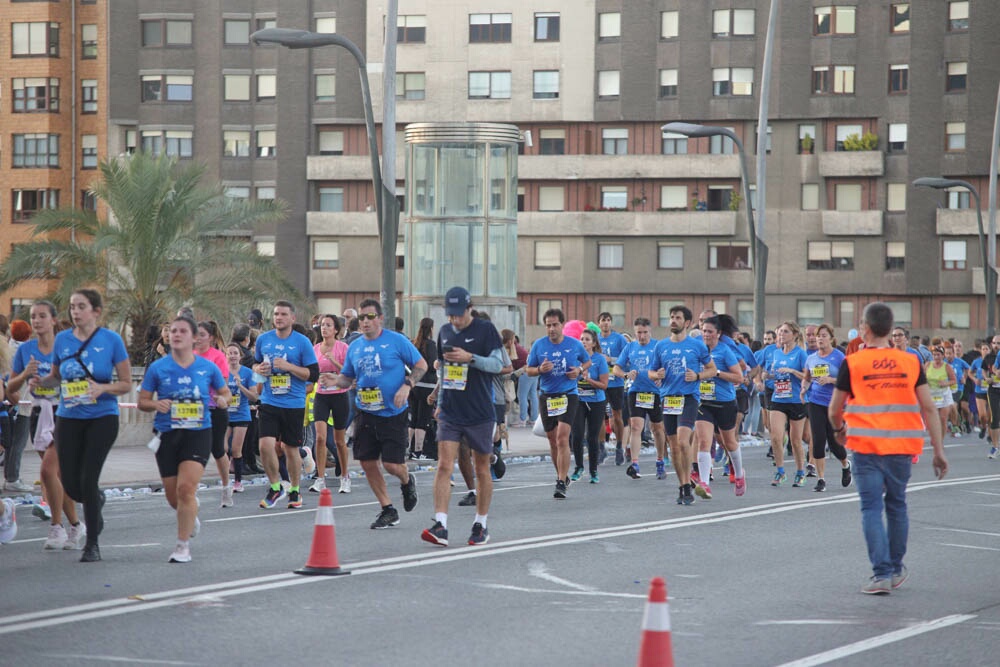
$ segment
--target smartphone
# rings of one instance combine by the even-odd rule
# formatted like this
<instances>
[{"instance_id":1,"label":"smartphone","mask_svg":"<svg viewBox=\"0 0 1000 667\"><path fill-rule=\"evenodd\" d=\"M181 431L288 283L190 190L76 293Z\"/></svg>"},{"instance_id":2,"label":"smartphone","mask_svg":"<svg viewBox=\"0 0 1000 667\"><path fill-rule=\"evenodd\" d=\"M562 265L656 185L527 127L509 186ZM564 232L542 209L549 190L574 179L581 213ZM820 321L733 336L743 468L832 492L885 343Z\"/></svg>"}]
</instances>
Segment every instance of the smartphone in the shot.
<instances>
[{"instance_id":1,"label":"smartphone","mask_svg":"<svg viewBox=\"0 0 1000 667\"><path fill-rule=\"evenodd\" d=\"M456 349L454 346L447 344L443 344L442 347L442 351L445 353L452 352Z\"/></svg>"}]
</instances>

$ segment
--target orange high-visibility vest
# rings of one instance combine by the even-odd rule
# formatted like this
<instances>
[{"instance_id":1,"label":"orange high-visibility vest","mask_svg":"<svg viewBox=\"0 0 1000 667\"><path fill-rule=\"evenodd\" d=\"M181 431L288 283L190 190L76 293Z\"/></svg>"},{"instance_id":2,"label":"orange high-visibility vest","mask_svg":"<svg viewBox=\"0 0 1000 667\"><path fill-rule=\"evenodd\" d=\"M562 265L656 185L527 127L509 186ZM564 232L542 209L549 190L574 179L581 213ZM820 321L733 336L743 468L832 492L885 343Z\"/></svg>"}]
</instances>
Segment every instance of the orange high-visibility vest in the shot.
<instances>
[{"instance_id":1,"label":"orange high-visibility vest","mask_svg":"<svg viewBox=\"0 0 1000 667\"><path fill-rule=\"evenodd\" d=\"M915 388L920 372L920 363L915 356L907 352L887 348L861 349L844 359L850 371L852 396L846 405L844 418L847 425L847 447L862 454L890 455L895 454L918 455L923 448L925 429Z\"/></svg>"}]
</instances>

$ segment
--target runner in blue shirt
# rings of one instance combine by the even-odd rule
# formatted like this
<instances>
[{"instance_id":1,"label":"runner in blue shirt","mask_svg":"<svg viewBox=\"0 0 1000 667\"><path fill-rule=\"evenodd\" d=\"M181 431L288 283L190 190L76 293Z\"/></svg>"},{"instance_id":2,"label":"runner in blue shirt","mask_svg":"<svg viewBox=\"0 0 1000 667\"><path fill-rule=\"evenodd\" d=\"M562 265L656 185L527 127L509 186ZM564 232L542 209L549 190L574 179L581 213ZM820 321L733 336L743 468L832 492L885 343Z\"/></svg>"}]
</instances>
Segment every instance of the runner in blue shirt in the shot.
<instances>
[{"instance_id":1,"label":"runner in blue shirt","mask_svg":"<svg viewBox=\"0 0 1000 667\"><path fill-rule=\"evenodd\" d=\"M755 383L762 408L762 420L764 429L770 432L770 405L773 392L773 380L767 375L766 370L770 365L770 360L775 348L775 340L776 336L774 331L769 330L764 333L763 340L763 347L754 354L759 370ZM768 450L767 456L773 459L773 454Z\"/></svg>"},{"instance_id":2,"label":"runner in blue shirt","mask_svg":"<svg viewBox=\"0 0 1000 667\"><path fill-rule=\"evenodd\" d=\"M800 346L802 339L801 331L796 322L786 321L777 328L777 344L766 367L767 378L773 380L774 386L770 404L770 433L774 460L777 467L772 486L778 486L786 480L784 465L784 436L787 423L790 441L797 470L792 486L801 487L805 481L804 455L802 443L806 414L801 394L801 383L805 373L806 351Z\"/></svg>"},{"instance_id":3,"label":"runner in blue shirt","mask_svg":"<svg viewBox=\"0 0 1000 667\"><path fill-rule=\"evenodd\" d=\"M606 391L607 403L611 409L611 428L616 440L615 463L621 466L624 462L623 431L624 379L611 373ZM598 338L602 352L609 368L613 370L614 365L624 348L628 343L623 335L613 330L613 316L608 312L601 312L598 318L598 324L601 333Z\"/></svg>"},{"instance_id":4,"label":"runner in blue shirt","mask_svg":"<svg viewBox=\"0 0 1000 667\"><path fill-rule=\"evenodd\" d=\"M979 438L982 439L986 437L990 420L988 397L987 393L989 384L988 378L984 376L983 363L985 357L991 353L990 344L985 342L980 345L980 357L974 359L970 366L970 375L974 381L979 433ZM991 452L995 457L995 452Z\"/></svg>"},{"instance_id":5,"label":"runner in blue shirt","mask_svg":"<svg viewBox=\"0 0 1000 667\"><path fill-rule=\"evenodd\" d=\"M608 365L596 334L588 328L581 332L581 342L591 358L591 365L585 374L578 379L578 392L580 399L572 432L572 443L576 466L570 481L577 481L583 475L583 441L587 440L590 483L594 484L599 483L598 468L600 450L604 448L603 429L605 417L606 389L609 379Z\"/></svg>"},{"instance_id":6,"label":"runner in blue shirt","mask_svg":"<svg viewBox=\"0 0 1000 667\"><path fill-rule=\"evenodd\" d=\"M633 323L633 332L635 339L627 344L614 363L613 374L620 378L628 377L631 381L628 392L627 401L629 417L628 444L631 462L626 469L626 474L633 479L640 479L639 458L641 447L641 437L646 418L648 417L657 452L657 475L660 479L660 471L666 472L663 461L664 442L663 421L659 383L649 379L648 372L653 363L657 341L651 338L650 320L644 317L636 317Z\"/></svg>"},{"instance_id":7,"label":"runner in blue shirt","mask_svg":"<svg viewBox=\"0 0 1000 667\"><path fill-rule=\"evenodd\" d=\"M842 464L842 487L850 486L852 476L851 468L845 447L838 441L828 416L828 408L840 369L845 357L843 353L835 347L836 343L832 326L824 323L818 326L816 333L817 350L807 357L802 393L806 397L811 435L812 456L816 466L818 478L814 491L821 492L826 491L825 470L826 453L827 447Z\"/></svg>"},{"instance_id":8,"label":"runner in blue shirt","mask_svg":"<svg viewBox=\"0 0 1000 667\"><path fill-rule=\"evenodd\" d=\"M966 374L970 367L957 353L958 343L953 344L947 341L944 344L945 360L953 369L956 379L956 384L951 387L954 404L949 417L952 424L952 436L956 437L966 431L966 424L963 424L963 416L960 411L960 407L964 394Z\"/></svg>"},{"instance_id":9,"label":"runner in blue shirt","mask_svg":"<svg viewBox=\"0 0 1000 667\"><path fill-rule=\"evenodd\" d=\"M229 389L233 398L229 410L228 431L226 437L227 442L231 440L232 459L234 472L233 493L242 493L244 489L242 482L244 469L243 446L247 432L252 420L249 402L259 400L260 385L253 382L253 373L251 369L241 364L243 350L238 342L230 342L226 349L227 360L229 367Z\"/></svg>"}]
</instances>

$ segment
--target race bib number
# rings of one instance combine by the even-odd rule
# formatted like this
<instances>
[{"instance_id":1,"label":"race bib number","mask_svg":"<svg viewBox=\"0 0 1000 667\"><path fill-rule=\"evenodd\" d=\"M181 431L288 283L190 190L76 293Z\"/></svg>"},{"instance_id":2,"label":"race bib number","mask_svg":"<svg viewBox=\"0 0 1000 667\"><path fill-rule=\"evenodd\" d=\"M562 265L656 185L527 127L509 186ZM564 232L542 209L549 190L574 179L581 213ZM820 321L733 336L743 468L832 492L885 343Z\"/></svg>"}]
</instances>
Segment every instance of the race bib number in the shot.
<instances>
[{"instance_id":1,"label":"race bib number","mask_svg":"<svg viewBox=\"0 0 1000 667\"><path fill-rule=\"evenodd\" d=\"M233 413L237 412L240 406L241 402L241 395L238 389L233 393L228 408L228 412Z\"/></svg>"},{"instance_id":2,"label":"race bib number","mask_svg":"<svg viewBox=\"0 0 1000 667\"><path fill-rule=\"evenodd\" d=\"M663 402L663 414L668 415L679 415L683 414L684 402L684 396L665 396Z\"/></svg>"},{"instance_id":3,"label":"race bib number","mask_svg":"<svg viewBox=\"0 0 1000 667\"><path fill-rule=\"evenodd\" d=\"M385 406L383 395L380 388L374 387L375 388L358 389L358 397L361 409L370 412L377 412L383 410Z\"/></svg>"},{"instance_id":4,"label":"race bib number","mask_svg":"<svg viewBox=\"0 0 1000 667\"><path fill-rule=\"evenodd\" d=\"M269 383L272 394L277 395L287 394L289 392L291 384L291 376L286 374L280 374L278 375L271 375L269 379Z\"/></svg>"},{"instance_id":5,"label":"race bib number","mask_svg":"<svg viewBox=\"0 0 1000 667\"><path fill-rule=\"evenodd\" d=\"M949 388L952 393L953 393L957 392L959 387L957 383L955 383L950 385L949 384Z\"/></svg>"},{"instance_id":6,"label":"race bib number","mask_svg":"<svg viewBox=\"0 0 1000 667\"><path fill-rule=\"evenodd\" d=\"M442 381L442 388L445 389L459 391L464 391L467 385L468 380L469 366L466 364L445 364L444 368L445 372Z\"/></svg>"},{"instance_id":7,"label":"race bib number","mask_svg":"<svg viewBox=\"0 0 1000 667\"><path fill-rule=\"evenodd\" d=\"M546 397L546 401L547 417L554 417L566 414L568 407L568 397L564 394L560 395Z\"/></svg>"},{"instance_id":8,"label":"race bib number","mask_svg":"<svg viewBox=\"0 0 1000 667\"><path fill-rule=\"evenodd\" d=\"M596 389L589 382L587 378L581 378L578 382L578 394L581 398L588 397L592 397L596 396Z\"/></svg>"},{"instance_id":9,"label":"race bib number","mask_svg":"<svg viewBox=\"0 0 1000 667\"><path fill-rule=\"evenodd\" d=\"M95 400L89 395L89 381L85 380L64 381L61 383L62 395L65 407L71 407L95 404Z\"/></svg>"},{"instance_id":10,"label":"race bib number","mask_svg":"<svg viewBox=\"0 0 1000 667\"><path fill-rule=\"evenodd\" d=\"M653 409L655 402L655 395L651 392L639 392L636 396L636 408L647 409Z\"/></svg>"},{"instance_id":11,"label":"race bib number","mask_svg":"<svg viewBox=\"0 0 1000 667\"><path fill-rule=\"evenodd\" d=\"M54 387L46 387L36 386L32 392L33 395L38 398L53 398L57 397L58 393L58 389Z\"/></svg>"},{"instance_id":12,"label":"race bib number","mask_svg":"<svg viewBox=\"0 0 1000 667\"><path fill-rule=\"evenodd\" d=\"M171 425L173 429L195 429L200 428L204 419L204 404L201 402L186 402L175 401L171 403Z\"/></svg>"},{"instance_id":13,"label":"race bib number","mask_svg":"<svg viewBox=\"0 0 1000 667\"><path fill-rule=\"evenodd\" d=\"M946 401L947 399L945 391L946 390L941 389L932 391L932 396L935 407L940 408L945 407Z\"/></svg>"},{"instance_id":14,"label":"race bib number","mask_svg":"<svg viewBox=\"0 0 1000 667\"><path fill-rule=\"evenodd\" d=\"M699 391L700 395L703 400L714 400L715 398L716 385L714 380L706 380L699 383Z\"/></svg>"},{"instance_id":15,"label":"race bib number","mask_svg":"<svg viewBox=\"0 0 1000 667\"><path fill-rule=\"evenodd\" d=\"M776 380L773 396L775 398L792 398L792 384L791 380Z\"/></svg>"},{"instance_id":16,"label":"race bib number","mask_svg":"<svg viewBox=\"0 0 1000 667\"><path fill-rule=\"evenodd\" d=\"M830 373L830 369L828 364L819 364L812 369L811 373L813 378L822 378L829 377Z\"/></svg>"}]
</instances>

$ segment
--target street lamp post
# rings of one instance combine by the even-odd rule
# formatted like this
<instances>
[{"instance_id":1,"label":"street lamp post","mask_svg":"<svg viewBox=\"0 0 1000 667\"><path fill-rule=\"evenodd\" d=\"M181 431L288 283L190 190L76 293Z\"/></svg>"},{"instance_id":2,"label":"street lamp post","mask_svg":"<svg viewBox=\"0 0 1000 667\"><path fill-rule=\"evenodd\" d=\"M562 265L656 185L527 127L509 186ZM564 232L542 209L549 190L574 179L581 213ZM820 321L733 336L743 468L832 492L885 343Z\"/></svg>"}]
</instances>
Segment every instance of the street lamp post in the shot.
<instances>
[{"instance_id":1,"label":"street lamp post","mask_svg":"<svg viewBox=\"0 0 1000 667\"><path fill-rule=\"evenodd\" d=\"M966 189L971 193L975 201L978 226L978 235L982 257L984 276L984 282L987 310L987 325L986 338L992 336L996 330L996 309L997 277L996 268L991 261L989 247L993 247L994 241L992 228L988 242L985 234L980 199L977 189L970 183L963 180L934 177L921 177L911 183L916 187L926 187L940 190L958 187Z\"/></svg>"},{"instance_id":2,"label":"street lamp post","mask_svg":"<svg viewBox=\"0 0 1000 667\"><path fill-rule=\"evenodd\" d=\"M725 136L732 140L738 148L746 204L747 220L751 246L751 262L754 275L754 339L763 340L765 312L765 291L768 248L755 226L749 177L744 147L738 136L730 128L694 124L681 122L671 122L662 126L660 131L680 134L691 137Z\"/></svg>"},{"instance_id":3,"label":"street lamp post","mask_svg":"<svg viewBox=\"0 0 1000 667\"><path fill-rule=\"evenodd\" d=\"M385 187L381 172L370 89L365 58L359 47L350 40L336 33L317 33L304 30L281 28L267 28L254 32L250 37L254 43L274 43L293 49L307 49L333 45L342 47L349 51L358 64L369 147L378 231L382 254L381 296L383 313L390 326L395 316L396 273L395 256L398 231L398 212L395 205L395 194ZM386 161L395 159L395 155L390 155Z\"/></svg>"}]
</instances>

